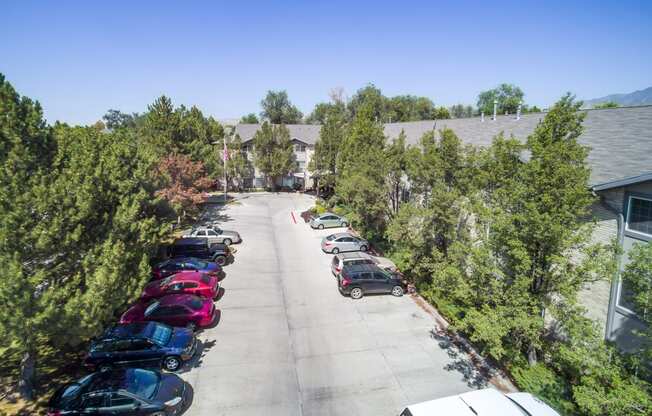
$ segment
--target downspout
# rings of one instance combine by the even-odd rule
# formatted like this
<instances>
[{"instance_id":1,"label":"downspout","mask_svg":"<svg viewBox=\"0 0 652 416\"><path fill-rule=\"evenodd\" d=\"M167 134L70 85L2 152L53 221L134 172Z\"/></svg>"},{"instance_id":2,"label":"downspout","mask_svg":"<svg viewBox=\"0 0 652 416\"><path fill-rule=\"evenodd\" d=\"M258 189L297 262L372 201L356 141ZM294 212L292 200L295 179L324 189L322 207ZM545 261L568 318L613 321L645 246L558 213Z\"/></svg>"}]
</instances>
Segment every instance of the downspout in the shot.
<instances>
[{"instance_id":1,"label":"downspout","mask_svg":"<svg viewBox=\"0 0 652 416\"><path fill-rule=\"evenodd\" d=\"M618 213L617 217L618 231L617 238L619 249L620 249L615 258L616 264L616 269L612 278L610 292L610 296L605 332L605 339L610 342L611 338L611 335L613 328L618 292L622 262L622 255L621 251L623 246L624 238L624 218L622 213Z\"/></svg>"}]
</instances>

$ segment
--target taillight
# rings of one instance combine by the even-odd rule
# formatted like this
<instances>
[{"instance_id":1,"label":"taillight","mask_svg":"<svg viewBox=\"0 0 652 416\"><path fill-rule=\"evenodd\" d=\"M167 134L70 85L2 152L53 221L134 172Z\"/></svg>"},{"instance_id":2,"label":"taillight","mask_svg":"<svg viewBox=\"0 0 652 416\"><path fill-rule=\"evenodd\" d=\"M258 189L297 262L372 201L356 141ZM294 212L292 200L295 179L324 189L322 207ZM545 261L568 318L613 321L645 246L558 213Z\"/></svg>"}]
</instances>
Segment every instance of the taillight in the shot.
<instances>
[{"instance_id":1,"label":"taillight","mask_svg":"<svg viewBox=\"0 0 652 416\"><path fill-rule=\"evenodd\" d=\"M350 284L351 282L351 280L346 279L348 278L343 277L341 280L341 283L343 287L344 287Z\"/></svg>"},{"instance_id":2,"label":"taillight","mask_svg":"<svg viewBox=\"0 0 652 416\"><path fill-rule=\"evenodd\" d=\"M336 267L336 269L335 269L338 274L341 270L341 268L340 267Z\"/></svg>"},{"instance_id":3,"label":"taillight","mask_svg":"<svg viewBox=\"0 0 652 416\"><path fill-rule=\"evenodd\" d=\"M326 247L327 246L331 245L331 243L329 242L325 242Z\"/></svg>"}]
</instances>

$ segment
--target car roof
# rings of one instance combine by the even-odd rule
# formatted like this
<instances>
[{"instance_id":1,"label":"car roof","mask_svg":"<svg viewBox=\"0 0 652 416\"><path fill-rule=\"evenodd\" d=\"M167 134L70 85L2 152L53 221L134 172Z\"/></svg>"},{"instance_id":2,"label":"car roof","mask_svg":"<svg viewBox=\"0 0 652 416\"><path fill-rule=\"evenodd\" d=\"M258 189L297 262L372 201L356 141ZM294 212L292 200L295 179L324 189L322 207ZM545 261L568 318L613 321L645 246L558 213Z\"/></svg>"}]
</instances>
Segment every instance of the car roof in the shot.
<instances>
[{"instance_id":1,"label":"car roof","mask_svg":"<svg viewBox=\"0 0 652 416\"><path fill-rule=\"evenodd\" d=\"M187 270L185 271L179 272L172 275L171 276L170 282L189 281L201 281L201 277L207 273L195 271Z\"/></svg>"},{"instance_id":2,"label":"car roof","mask_svg":"<svg viewBox=\"0 0 652 416\"><path fill-rule=\"evenodd\" d=\"M385 273L387 273L387 272L381 269L374 264L358 264L350 265L344 264L344 269L348 272L346 273L367 272L372 272L381 271Z\"/></svg>"},{"instance_id":3,"label":"car roof","mask_svg":"<svg viewBox=\"0 0 652 416\"><path fill-rule=\"evenodd\" d=\"M355 237L355 236L349 233L348 233L342 232L344 233L337 233L331 234L335 237L333 238L348 237Z\"/></svg>"},{"instance_id":4,"label":"car roof","mask_svg":"<svg viewBox=\"0 0 652 416\"><path fill-rule=\"evenodd\" d=\"M353 259L371 259L371 256L366 253L362 252L347 252L338 254L336 256L344 260Z\"/></svg>"},{"instance_id":5,"label":"car roof","mask_svg":"<svg viewBox=\"0 0 652 416\"><path fill-rule=\"evenodd\" d=\"M490 388L473 391L420 403L408 407L412 416L428 416L436 414L463 416L524 416L524 412L508 398L497 390ZM536 413L531 416L541 416Z\"/></svg>"},{"instance_id":6,"label":"car roof","mask_svg":"<svg viewBox=\"0 0 652 416\"><path fill-rule=\"evenodd\" d=\"M561 416L557 412L541 400L529 393L523 392L519 392L515 393L509 393L505 395L517 403L529 413L535 416Z\"/></svg>"},{"instance_id":7,"label":"car roof","mask_svg":"<svg viewBox=\"0 0 652 416\"><path fill-rule=\"evenodd\" d=\"M179 305L187 305L191 301L197 298L202 299L196 295L186 294L170 294L161 297L157 299L161 306Z\"/></svg>"},{"instance_id":8,"label":"car roof","mask_svg":"<svg viewBox=\"0 0 652 416\"><path fill-rule=\"evenodd\" d=\"M321 214L320 217L328 215L338 216L338 217L340 216L331 212L325 212Z\"/></svg>"},{"instance_id":9,"label":"car roof","mask_svg":"<svg viewBox=\"0 0 652 416\"><path fill-rule=\"evenodd\" d=\"M205 245L207 241L206 238L202 237L188 237L186 238L180 238L175 240L173 244L173 245L177 246L182 245Z\"/></svg>"},{"instance_id":10,"label":"car roof","mask_svg":"<svg viewBox=\"0 0 652 416\"><path fill-rule=\"evenodd\" d=\"M100 340L119 339L139 337L150 337L154 333L156 326L168 326L161 323L155 322L136 322L138 323L120 324L116 324L108 330Z\"/></svg>"}]
</instances>

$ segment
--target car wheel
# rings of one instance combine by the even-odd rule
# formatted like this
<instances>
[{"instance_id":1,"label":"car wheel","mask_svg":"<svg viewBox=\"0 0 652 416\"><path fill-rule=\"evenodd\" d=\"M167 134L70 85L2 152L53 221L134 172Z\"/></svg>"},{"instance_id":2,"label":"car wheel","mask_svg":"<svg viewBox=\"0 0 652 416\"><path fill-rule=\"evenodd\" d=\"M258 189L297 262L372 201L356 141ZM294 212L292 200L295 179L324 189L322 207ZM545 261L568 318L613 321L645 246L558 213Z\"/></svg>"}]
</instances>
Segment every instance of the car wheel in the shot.
<instances>
[{"instance_id":1,"label":"car wheel","mask_svg":"<svg viewBox=\"0 0 652 416\"><path fill-rule=\"evenodd\" d=\"M113 368L114 367L110 364L106 363L102 363L97 367L99 372L107 372L112 370Z\"/></svg>"},{"instance_id":2,"label":"car wheel","mask_svg":"<svg viewBox=\"0 0 652 416\"><path fill-rule=\"evenodd\" d=\"M182 363L179 357L173 356L167 356L163 361L163 369L169 371L176 371L180 368Z\"/></svg>"},{"instance_id":3,"label":"car wheel","mask_svg":"<svg viewBox=\"0 0 652 416\"><path fill-rule=\"evenodd\" d=\"M363 293L362 289L358 288L353 288L350 293L351 298L355 299L359 299L363 297Z\"/></svg>"},{"instance_id":4,"label":"car wheel","mask_svg":"<svg viewBox=\"0 0 652 416\"><path fill-rule=\"evenodd\" d=\"M228 246L232 244L232 240L228 238L223 240L223 244L227 245Z\"/></svg>"},{"instance_id":5,"label":"car wheel","mask_svg":"<svg viewBox=\"0 0 652 416\"><path fill-rule=\"evenodd\" d=\"M341 225L341 227L347 227L348 226L347 222L342 222Z\"/></svg>"},{"instance_id":6,"label":"car wheel","mask_svg":"<svg viewBox=\"0 0 652 416\"><path fill-rule=\"evenodd\" d=\"M167 415L163 412L154 412L156 413L152 413L151 416L165 416Z\"/></svg>"},{"instance_id":7,"label":"car wheel","mask_svg":"<svg viewBox=\"0 0 652 416\"><path fill-rule=\"evenodd\" d=\"M333 254L337 254L339 253L339 249L336 247L332 249L331 253Z\"/></svg>"},{"instance_id":8,"label":"car wheel","mask_svg":"<svg viewBox=\"0 0 652 416\"><path fill-rule=\"evenodd\" d=\"M222 266L226 264L226 257L222 256L219 256L215 258L215 262L219 265Z\"/></svg>"},{"instance_id":9,"label":"car wheel","mask_svg":"<svg viewBox=\"0 0 652 416\"><path fill-rule=\"evenodd\" d=\"M397 285L392 288L391 294L398 297L402 296L404 293L404 291L402 287Z\"/></svg>"},{"instance_id":10,"label":"car wheel","mask_svg":"<svg viewBox=\"0 0 652 416\"><path fill-rule=\"evenodd\" d=\"M324 225L323 224L319 224L317 228L321 230L325 229L324 228Z\"/></svg>"},{"instance_id":11,"label":"car wheel","mask_svg":"<svg viewBox=\"0 0 652 416\"><path fill-rule=\"evenodd\" d=\"M190 331L195 331L196 327L196 324L193 322L191 322L186 325L186 328L192 330Z\"/></svg>"},{"instance_id":12,"label":"car wheel","mask_svg":"<svg viewBox=\"0 0 652 416\"><path fill-rule=\"evenodd\" d=\"M367 247L366 245L362 245L361 247L360 245L360 251L365 252L366 252L368 248Z\"/></svg>"}]
</instances>

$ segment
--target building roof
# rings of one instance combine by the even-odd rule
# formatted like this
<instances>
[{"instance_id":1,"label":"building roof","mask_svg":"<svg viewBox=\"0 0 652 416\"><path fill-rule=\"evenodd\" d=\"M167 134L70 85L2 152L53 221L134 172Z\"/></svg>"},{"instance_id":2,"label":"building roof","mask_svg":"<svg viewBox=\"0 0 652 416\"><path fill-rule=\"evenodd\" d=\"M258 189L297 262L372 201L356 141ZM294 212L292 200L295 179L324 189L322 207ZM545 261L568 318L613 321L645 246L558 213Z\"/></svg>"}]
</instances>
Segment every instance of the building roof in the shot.
<instances>
[{"instance_id":1,"label":"building roof","mask_svg":"<svg viewBox=\"0 0 652 416\"><path fill-rule=\"evenodd\" d=\"M648 173L652 173L652 106L624 107L609 109L600 109L586 110L587 116L584 122L584 131L578 141L591 148L588 158L588 162L592 170L590 184L596 188L608 183L637 177L646 178ZM472 118L385 124L385 135L392 141L404 130L408 144L416 144L423 135L431 129L451 128L463 142L485 147L491 144L493 137L502 132L508 137L512 135L523 142L532 133L540 121L545 117L546 113L523 114L518 121L514 115L500 116L494 121L488 116L483 121L478 117Z\"/></svg>"},{"instance_id":2,"label":"building roof","mask_svg":"<svg viewBox=\"0 0 652 416\"><path fill-rule=\"evenodd\" d=\"M285 126L288 128L291 140L297 140L310 145L314 145L319 137L321 125L297 124L290 124ZM234 132L239 135L243 143L253 140L256 131L261 128L261 124L237 124Z\"/></svg>"}]
</instances>

